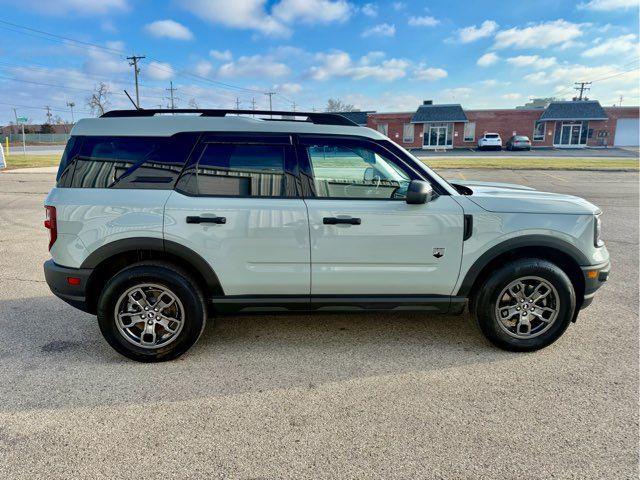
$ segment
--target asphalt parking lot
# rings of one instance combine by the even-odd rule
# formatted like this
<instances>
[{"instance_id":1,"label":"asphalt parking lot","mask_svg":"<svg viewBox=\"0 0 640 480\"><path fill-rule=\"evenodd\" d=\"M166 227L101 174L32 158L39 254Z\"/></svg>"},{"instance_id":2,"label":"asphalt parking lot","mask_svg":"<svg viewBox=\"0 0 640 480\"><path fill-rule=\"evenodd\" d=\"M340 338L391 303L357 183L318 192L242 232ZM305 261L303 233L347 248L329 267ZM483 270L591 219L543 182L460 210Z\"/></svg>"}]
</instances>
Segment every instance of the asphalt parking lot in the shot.
<instances>
[{"instance_id":1,"label":"asphalt parking lot","mask_svg":"<svg viewBox=\"0 0 640 480\"><path fill-rule=\"evenodd\" d=\"M638 158L638 148L617 148L611 147L609 148L534 148L528 151L509 151L504 148L501 150L481 150L477 148L460 148L445 150L434 150L412 149L412 153L420 157L492 157L540 157L549 158L553 157L572 158L598 158L602 157L611 158Z\"/></svg>"},{"instance_id":2,"label":"asphalt parking lot","mask_svg":"<svg viewBox=\"0 0 640 480\"><path fill-rule=\"evenodd\" d=\"M0 174L0 478L267 478L576 478L638 478L638 172L444 171L446 177L521 183L545 190L578 194L601 206L604 211L604 236L613 258L612 275L593 303L552 347L532 354L507 353L488 346L467 316L455 317L408 313L247 316L222 318L209 325L199 343L187 355L171 363L144 365L123 359L103 341L94 318L76 311L49 293L40 265L48 257L42 203L55 175L49 172L29 173L23 170Z\"/></svg>"}]
</instances>

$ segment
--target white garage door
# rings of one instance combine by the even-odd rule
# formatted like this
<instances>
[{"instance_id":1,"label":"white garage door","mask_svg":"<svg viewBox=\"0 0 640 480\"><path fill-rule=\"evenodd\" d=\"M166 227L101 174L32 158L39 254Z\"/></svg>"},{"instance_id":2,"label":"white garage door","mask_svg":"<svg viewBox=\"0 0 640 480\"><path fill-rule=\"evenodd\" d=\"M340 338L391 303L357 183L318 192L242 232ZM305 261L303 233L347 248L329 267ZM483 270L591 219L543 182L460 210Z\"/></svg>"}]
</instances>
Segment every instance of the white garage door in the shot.
<instances>
[{"instance_id":1,"label":"white garage door","mask_svg":"<svg viewBox=\"0 0 640 480\"><path fill-rule=\"evenodd\" d=\"M617 120L614 146L640 146L640 120L636 118L634 119L619 119Z\"/></svg>"}]
</instances>

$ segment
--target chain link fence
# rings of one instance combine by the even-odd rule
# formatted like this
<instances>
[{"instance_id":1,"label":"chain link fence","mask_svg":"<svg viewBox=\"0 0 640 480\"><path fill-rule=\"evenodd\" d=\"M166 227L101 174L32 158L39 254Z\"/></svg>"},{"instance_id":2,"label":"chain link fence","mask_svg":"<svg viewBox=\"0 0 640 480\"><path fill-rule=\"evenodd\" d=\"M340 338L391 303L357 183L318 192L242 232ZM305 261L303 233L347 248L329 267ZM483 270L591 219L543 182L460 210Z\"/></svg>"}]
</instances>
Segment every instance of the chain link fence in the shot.
<instances>
[{"instance_id":1,"label":"chain link fence","mask_svg":"<svg viewBox=\"0 0 640 480\"><path fill-rule=\"evenodd\" d=\"M69 134L59 133L54 134L40 133L30 133L25 135L25 141L27 145L42 144L66 144L70 136ZM3 146L5 143L7 137L10 144L22 144L23 139L21 134L7 134L0 136Z\"/></svg>"}]
</instances>

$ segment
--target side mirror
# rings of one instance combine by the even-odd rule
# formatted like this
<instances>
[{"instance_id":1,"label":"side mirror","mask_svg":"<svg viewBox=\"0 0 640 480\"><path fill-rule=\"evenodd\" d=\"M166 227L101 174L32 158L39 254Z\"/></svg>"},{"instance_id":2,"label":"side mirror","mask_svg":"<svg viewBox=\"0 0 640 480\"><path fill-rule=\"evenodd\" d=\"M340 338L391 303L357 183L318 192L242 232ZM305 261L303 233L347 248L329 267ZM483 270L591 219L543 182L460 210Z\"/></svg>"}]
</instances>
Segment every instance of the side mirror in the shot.
<instances>
[{"instance_id":1,"label":"side mirror","mask_svg":"<svg viewBox=\"0 0 640 480\"><path fill-rule=\"evenodd\" d=\"M406 204L423 204L432 201L433 191L432 186L428 182L420 180L412 180L409 184L407 189L406 198Z\"/></svg>"},{"instance_id":2,"label":"side mirror","mask_svg":"<svg viewBox=\"0 0 640 480\"><path fill-rule=\"evenodd\" d=\"M375 175L375 171L373 167L367 167L364 172L363 179L366 182L373 182Z\"/></svg>"}]
</instances>

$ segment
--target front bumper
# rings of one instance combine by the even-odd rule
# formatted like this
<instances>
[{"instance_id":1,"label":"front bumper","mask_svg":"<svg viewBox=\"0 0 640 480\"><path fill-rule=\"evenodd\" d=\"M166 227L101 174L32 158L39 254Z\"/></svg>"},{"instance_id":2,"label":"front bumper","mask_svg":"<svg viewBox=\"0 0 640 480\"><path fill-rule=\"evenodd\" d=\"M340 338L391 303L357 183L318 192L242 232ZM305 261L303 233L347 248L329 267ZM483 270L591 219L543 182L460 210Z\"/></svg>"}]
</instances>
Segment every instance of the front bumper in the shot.
<instances>
[{"instance_id":1,"label":"front bumper","mask_svg":"<svg viewBox=\"0 0 640 480\"><path fill-rule=\"evenodd\" d=\"M46 281L53 294L74 307L86 312L93 313L87 301L87 297L86 292L89 279L93 270L91 269L81 269L65 267L58 265L52 260L49 260L44 263L44 271ZM71 283L69 279L74 279Z\"/></svg>"},{"instance_id":2,"label":"front bumper","mask_svg":"<svg viewBox=\"0 0 640 480\"><path fill-rule=\"evenodd\" d=\"M591 304L596 292L608 278L610 270L610 263L608 260L606 263L590 266L581 267L585 281L585 286L584 299L581 308L585 308Z\"/></svg>"}]
</instances>

